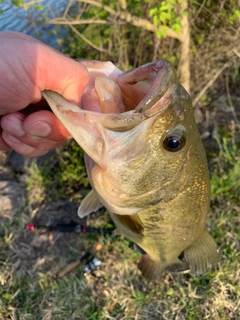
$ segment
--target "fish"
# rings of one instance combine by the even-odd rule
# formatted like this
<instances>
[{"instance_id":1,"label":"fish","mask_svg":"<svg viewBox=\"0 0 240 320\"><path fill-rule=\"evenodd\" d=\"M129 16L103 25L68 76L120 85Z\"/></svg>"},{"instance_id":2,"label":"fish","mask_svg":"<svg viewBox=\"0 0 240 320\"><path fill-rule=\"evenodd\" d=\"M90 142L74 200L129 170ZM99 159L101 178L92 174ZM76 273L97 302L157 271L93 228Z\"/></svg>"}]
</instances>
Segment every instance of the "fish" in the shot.
<instances>
[{"instance_id":1,"label":"fish","mask_svg":"<svg viewBox=\"0 0 240 320\"><path fill-rule=\"evenodd\" d=\"M217 264L219 252L216 243L206 228L206 218L209 210L210 196L209 175L205 151L194 118L192 103L189 94L178 81L172 65L167 60L158 60L129 71L123 72L110 62L80 61L88 70L90 79L82 97L80 106L74 105L55 92L45 90L42 94L57 117L85 152L86 167L92 189L82 201L78 211L79 217L84 217L104 206L119 231L127 238L138 245L145 252L137 264L143 276L149 280L157 280L163 272L183 273L189 272L195 275L202 275Z\"/></svg>"}]
</instances>

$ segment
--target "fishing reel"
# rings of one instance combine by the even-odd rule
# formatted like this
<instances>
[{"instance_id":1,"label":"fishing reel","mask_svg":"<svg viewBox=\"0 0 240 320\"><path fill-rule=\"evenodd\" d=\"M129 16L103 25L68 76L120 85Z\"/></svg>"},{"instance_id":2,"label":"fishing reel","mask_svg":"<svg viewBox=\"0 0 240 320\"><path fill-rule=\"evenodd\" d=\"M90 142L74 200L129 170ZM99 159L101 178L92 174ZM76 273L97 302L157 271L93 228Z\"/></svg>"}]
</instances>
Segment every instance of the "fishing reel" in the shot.
<instances>
[{"instance_id":1,"label":"fishing reel","mask_svg":"<svg viewBox=\"0 0 240 320\"><path fill-rule=\"evenodd\" d=\"M102 262L98 258L94 257L91 258L93 259L90 259L84 267L83 272L89 274L93 272L94 271L98 270Z\"/></svg>"}]
</instances>

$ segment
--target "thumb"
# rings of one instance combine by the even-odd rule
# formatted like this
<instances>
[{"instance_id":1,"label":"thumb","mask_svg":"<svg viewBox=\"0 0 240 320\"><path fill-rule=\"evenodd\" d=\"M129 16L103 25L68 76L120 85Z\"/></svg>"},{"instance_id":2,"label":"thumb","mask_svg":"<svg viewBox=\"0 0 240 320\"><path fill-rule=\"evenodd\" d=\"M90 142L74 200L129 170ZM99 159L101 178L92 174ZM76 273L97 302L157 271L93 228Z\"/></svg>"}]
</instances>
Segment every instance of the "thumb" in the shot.
<instances>
[{"instance_id":1,"label":"thumb","mask_svg":"<svg viewBox=\"0 0 240 320\"><path fill-rule=\"evenodd\" d=\"M65 56L49 47L44 46L39 54L39 66L37 74L37 83L41 91L46 90L44 89L55 91L62 95L65 99L75 104L79 105L83 92L89 81L89 74L87 69L83 65L76 61Z\"/></svg>"}]
</instances>

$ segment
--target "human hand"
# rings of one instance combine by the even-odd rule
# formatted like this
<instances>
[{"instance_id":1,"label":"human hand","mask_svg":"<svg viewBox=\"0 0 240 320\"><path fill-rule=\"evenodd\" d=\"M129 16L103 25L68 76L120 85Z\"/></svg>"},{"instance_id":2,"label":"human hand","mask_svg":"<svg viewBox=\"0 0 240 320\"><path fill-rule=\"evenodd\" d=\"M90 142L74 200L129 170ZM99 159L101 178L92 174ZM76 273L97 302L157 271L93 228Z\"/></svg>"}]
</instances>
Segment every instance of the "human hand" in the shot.
<instances>
[{"instance_id":1,"label":"human hand","mask_svg":"<svg viewBox=\"0 0 240 320\"><path fill-rule=\"evenodd\" d=\"M46 104L42 99L41 91L46 89L55 91L62 95L65 99L78 105L81 99L82 94L88 82L89 78L87 69L77 62L65 56L31 37L21 33L13 32L0 32L0 114L1 118L0 145L0 150L5 150L12 149L21 154L27 156L36 157L45 154L51 149L63 144L71 136L57 119L52 112L46 109Z\"/></svg>"}]
</instances>

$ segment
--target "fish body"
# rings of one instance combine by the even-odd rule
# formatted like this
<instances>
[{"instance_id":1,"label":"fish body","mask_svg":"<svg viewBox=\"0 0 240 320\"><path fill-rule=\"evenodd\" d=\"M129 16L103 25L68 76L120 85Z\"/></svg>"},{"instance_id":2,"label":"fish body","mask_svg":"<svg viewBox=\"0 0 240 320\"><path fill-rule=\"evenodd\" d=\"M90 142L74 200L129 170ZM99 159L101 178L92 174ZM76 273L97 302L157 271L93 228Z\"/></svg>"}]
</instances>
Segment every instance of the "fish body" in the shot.
<instances>
[{"instance_id":1,"label":"fish body","mask_svg":"<svg viewBox=\"0 0 240 320\"><path fill-rule=\"evenodd\" d=\"M197 275L201 274L216 263L218 256L218 251L215 243L205 227L206 216L209 209L210 194L208 169L205 153L194 118L192 105L189 95L179 83L169 62L161 60L143 66L131 71L124 73L111 64L91 61L83 62L89 70L90 81L81 102L81 108L67 102L56 93L44 90L43 95L58 118L81 146L87 154L85 158L89 178L93 189L82 202L78 213L82 217L104 205L118 229L129 239L141 247L145 252L138 265L144 276L150 279L156 279L164 269L173 272L178 272L188 270Z\"/></svg>"}]
</instances>

